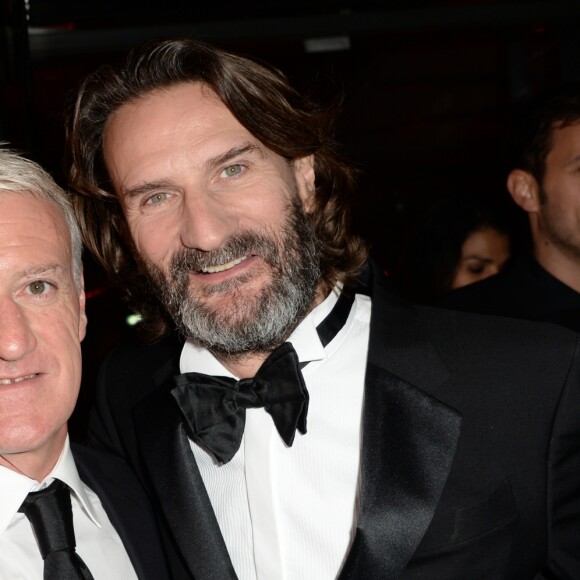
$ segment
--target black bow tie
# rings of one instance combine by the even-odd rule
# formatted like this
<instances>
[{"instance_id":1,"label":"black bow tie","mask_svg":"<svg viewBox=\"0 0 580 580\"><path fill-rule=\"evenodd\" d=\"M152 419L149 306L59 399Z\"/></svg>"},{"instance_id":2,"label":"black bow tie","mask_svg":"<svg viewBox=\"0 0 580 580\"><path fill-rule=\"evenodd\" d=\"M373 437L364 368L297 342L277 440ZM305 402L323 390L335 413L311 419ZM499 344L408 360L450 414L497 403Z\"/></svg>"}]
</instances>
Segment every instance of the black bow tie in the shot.
<instances>
[{"instance_id":1,"label":"black bow tie","mask_svg":"<svg viewBox=\"0 0 580 580\"><path fill-rule=\"evenodd\" d=\"M219 461L226 463L230 461L239 448L244 430L246 409L262 407L270 414L281 437L288 446L292 445L297 427L302 434L306 433L306 418L309 398L295 351L290 343L285 343L272 352L260 368L254 378L237 380L226 377L214 377L198 373L186 373L175 377L176 386L172 392L185 418L190 436L208 448Z\"/></svg>"},{"instance_id":2,"label":"black bow tie","mask_svg":"<svg viewBox=\"0 0 580 580\"><path fill-rule=\"evenodd\" d=\"M306 434L306 421L309 397L301 370L305 364L301 364L291 343L284 343L270 354L253 378L237 380L227 377L216 377L194 372L181 374L175 377L175 386L171 392L181 410L189 437L203 445L222 463L228 463L239 449L245 426L246 409L262 407L270 414L281 437L288 446L292 446L297 428L302 434ZM354 297L343 291L332 311L316 329L322 342L325 347L346 323Z\"/></svg>"}]
</instances>

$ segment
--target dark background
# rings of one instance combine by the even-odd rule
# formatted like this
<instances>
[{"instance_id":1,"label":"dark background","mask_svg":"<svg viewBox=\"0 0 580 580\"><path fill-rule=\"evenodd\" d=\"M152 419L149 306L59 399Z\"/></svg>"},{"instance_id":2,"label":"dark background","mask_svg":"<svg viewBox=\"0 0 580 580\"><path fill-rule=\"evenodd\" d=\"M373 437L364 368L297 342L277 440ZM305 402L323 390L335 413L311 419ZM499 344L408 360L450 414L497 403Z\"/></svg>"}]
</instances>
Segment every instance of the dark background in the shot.
<instances>
[{"instance_id":1,"label":"dark background","mask_svg":"<svg viewBox=\"0 0 580 580\"><path fill-rule=\"evenodd\" d=\"M505 142L509 124L521 99L537 95L563 83L580 82L580 3L576 0L525 1L521 0L390 1L386 0L273 0L269 3L231 1L207 2L167 0L155 3L132 0L0 0L0 138L39 162L62 184L63 112L67 97L82 77L100 64L118 60L128 48L152 37L197 37L231 50L271 62L283 70L299 88L315 85L325 96L341 91L345 94L339 134L347 155L361 168L360 193L355 210L355 228L373 243L373 253L387 271L395 271L421 213L435 201L447 194L481 195L511 203L505 190ZM85 365L84 392L73 428L81 430L97 369L103 355L124 336L126 311L102 274L87 255L86 272L88 297L89 333L84 346Z\"/></svg>"}]
</instances>

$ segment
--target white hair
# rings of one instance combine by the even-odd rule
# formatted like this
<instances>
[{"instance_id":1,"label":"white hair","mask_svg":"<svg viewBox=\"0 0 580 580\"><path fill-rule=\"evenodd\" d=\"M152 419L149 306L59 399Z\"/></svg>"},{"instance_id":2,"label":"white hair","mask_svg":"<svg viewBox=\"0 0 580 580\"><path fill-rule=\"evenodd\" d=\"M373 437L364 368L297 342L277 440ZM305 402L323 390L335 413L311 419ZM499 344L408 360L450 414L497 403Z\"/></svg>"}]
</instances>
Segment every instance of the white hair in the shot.
<instances>
[{"instance_id":1,"label":"white hair","mask_svg":"<svg viewBox=\"0 0 580 580\"><path fill-rule=\"evenodd\" d=\"M0 192L28 192L41 199L48 199L55 203L60 210L69 228L71 242L73 277L79 293L82 286L82 239L81 234L70 199L66 192L60 187L56 183L50 175L36 163L23 157L15 151L5 148L5 143L0 143Z\"/></svg>"}]
</instances>

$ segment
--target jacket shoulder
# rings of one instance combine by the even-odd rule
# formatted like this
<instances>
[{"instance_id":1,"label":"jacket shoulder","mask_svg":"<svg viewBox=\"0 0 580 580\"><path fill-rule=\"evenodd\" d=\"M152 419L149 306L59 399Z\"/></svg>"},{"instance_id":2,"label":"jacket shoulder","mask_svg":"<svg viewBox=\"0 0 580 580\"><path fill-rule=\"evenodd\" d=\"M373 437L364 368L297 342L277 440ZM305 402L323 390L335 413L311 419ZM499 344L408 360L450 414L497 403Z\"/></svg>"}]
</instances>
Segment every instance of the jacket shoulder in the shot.
<instances>
[{"instance_id":1,"label":"jacket shoulder","mask_svg":"<svg viewBox=\"0 0 580 580\"><path fill-rule=\"evenodd\" d=\"M131 337L120 344L109 354L103 363L99 372L97 387L96 408L112 408L115 413L123 413L127 412L148 393L170 376L179 372L179 359L182 343L178 337L172 335L154 343L145 343L136 338Z\"/></svg>"},{"instance_id":2,"label":"jacket shoulder","mask_svg":"<svg viewBox=\"0 0 580 580\"><path fill-rule=\"evenodd\" d=\"M115 369L121 367L125 368L132 372L149 371L157 368L180 352L183 342L176 334L171 334L155 342L146 342L133 335L130 336L112 350L107 357L105 363L110 369Z\"/></svg>"},{"instance_id":3,"label":"jacket shoulder","mask_svg":"<svg viewBox=\"0 0 580 580\"><path fill-rule=\"evenodd\" d=\"M458 311L437 307L415 306L417 317L428 336L440 351L455 351L465 357L470 353L483 360L489 360L494 356L501 356L507 360L511 359L514 365L526 359L550 366L569 361L576 351L579 337L576 333L559 325L547 322L511 318L505 316Z\"/></svg>"}]
</instances>

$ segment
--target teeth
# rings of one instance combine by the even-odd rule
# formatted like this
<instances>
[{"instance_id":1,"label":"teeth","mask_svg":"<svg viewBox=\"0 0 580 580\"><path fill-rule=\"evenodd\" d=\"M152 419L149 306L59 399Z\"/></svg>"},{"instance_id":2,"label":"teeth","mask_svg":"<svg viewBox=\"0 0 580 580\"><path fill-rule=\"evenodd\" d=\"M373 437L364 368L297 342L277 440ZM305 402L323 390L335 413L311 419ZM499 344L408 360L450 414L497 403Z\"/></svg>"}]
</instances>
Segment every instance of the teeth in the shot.
<instances>
[{"instance_id":1,"label":"teeth","mask_svg":"<svg viewBox=\"0 0 580 580\"><path fill-rule=\"evenodd\" d=\"M32 375L27 375L25 376L12 379L0 379L0 385L5 385L19 383L25 380L27 380L35 377L37 375L33 374L30 374Z\"/></svg>"},{"instance_id":2,"label":"teeth","mask_svg":"<svg viewBox=\"0 0 580 580\"><path fill-rule=\"evenodd\" d=\"M246 260L248 258L245 256L234 260L227 263L216 266L209 266L205 268L202 268L201 272L208 273L215 273L224 271L230 269L235 266Z\"/></svg>"}]
</instances>

